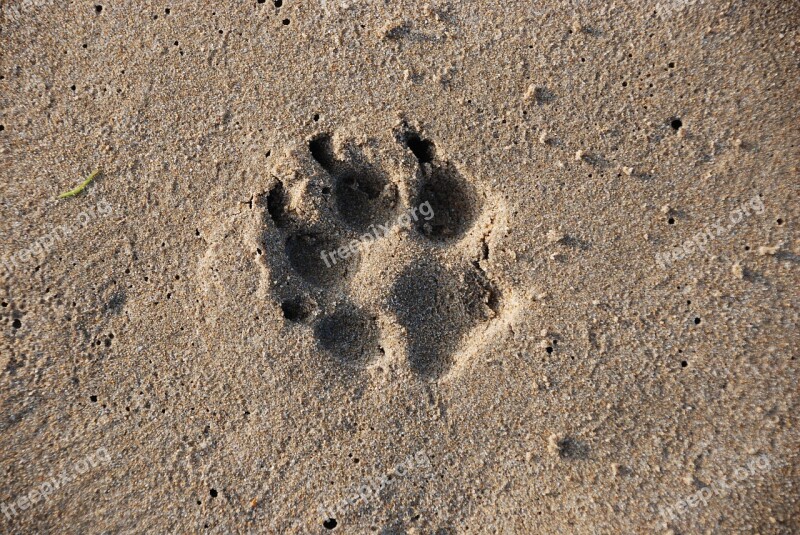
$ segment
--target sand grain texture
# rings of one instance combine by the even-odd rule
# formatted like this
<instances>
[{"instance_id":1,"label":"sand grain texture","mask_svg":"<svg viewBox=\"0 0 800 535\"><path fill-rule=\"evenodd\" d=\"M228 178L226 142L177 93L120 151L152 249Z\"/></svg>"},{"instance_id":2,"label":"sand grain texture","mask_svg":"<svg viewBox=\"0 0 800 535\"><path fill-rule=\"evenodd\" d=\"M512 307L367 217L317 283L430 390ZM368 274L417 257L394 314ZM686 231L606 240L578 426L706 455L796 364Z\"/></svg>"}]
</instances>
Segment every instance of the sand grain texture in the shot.
<instances>
[{"instance_id":1,"label":"sand grain texture","mask_svg":"<svg viewBox=\"0 0 800 535\"><path fill-rule=\"evenodd\" d=\"M584 2L373 1L369 0L198 2L31 2L0 3L0 404L0 532L425 533L799 533L798 402L798 154L799 4L793 1L627 1L590 7ZM80 194L58 200L97 168L99 172Z\"/></svg>"}]
</instances>

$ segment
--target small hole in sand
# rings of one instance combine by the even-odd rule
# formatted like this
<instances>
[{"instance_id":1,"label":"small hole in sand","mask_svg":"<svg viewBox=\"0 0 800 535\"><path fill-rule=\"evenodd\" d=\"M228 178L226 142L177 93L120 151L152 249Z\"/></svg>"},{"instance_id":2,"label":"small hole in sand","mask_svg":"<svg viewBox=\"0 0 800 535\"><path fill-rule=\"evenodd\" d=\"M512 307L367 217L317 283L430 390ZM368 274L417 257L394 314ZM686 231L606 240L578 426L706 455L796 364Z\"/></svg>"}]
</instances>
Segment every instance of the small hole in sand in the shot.
<instances>
[{"instance_id":1,"label":"small hole in sand","mask_svg":"<svg viewBox=\"0 0 800 535\"><path fill-rule=\"evenodd\" d=\"M682 121L678 118L676 118L672 120L670 124L671 126L674 130L678 130L683 126Z\"/></svg>"},{"instance_id":2,"label":"small hole in sand","mask_svg":"<svg viewBox=\"0 0 800 535\"><path fill-rule=\"evenodd\" d=\"M295 323L303 321L309 317L312 311L313 305L309 300L301 296L288 300L286 300L281 303L281 307L284 317L288 320Z\"/></svg>"},{"instance_id":3,"label":"small hole in sand","mask_svg":"<svg viewBox=\"0 0 800 535\"><path fill-rule=\"evenodd\" d=\"M322 134L315 137L309 141L309 150L313 158L325 169L330 169L335 162L335 158L330 137L328 134Z\"/></svg>"},{"instance_id":4,"label":"small hole in sand","mask_svg":"<svg viewBox=\"0 0 800 535\"><path fill-rule=\"evenodd\" d=\"M324 521L323 520L323 525L326 529L331 530L332 530L337 526L337 522L336 519L331 518Z\"/></svg>"},{"instance_id":5,"label":"small hole in sand","mask_svg":"<svg viewBox=\"0 0 800 535\"><path fill-rule=\"evenodd\" d=\"M410 133L405 136L405 142L420 163L429 163L435 158L435 147L432 141L422 139L417 133Z\"/></svg>"}]
</instances>

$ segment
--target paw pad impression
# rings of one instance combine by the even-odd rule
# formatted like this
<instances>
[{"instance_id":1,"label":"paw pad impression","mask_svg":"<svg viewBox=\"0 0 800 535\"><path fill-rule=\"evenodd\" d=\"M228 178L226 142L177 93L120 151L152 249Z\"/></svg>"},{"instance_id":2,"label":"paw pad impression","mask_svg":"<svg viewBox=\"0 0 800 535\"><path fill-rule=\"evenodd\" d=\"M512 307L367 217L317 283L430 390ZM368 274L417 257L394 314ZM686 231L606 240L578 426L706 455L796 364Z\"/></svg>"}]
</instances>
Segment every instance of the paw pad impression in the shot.
<instances>
[{"instance_id":1,"label":"paw pad impression","mask_svg":"<svg viewBox=\"0 0 800 535\"><path fill-rule=\"evenodd\" d=\"M479 326L486 326L502 314L502 292L481 266L489 256L485 229L474 229L483 212L480 194L451 162L439 160L434 143L421 138L416 132L406 131L395 136L409 154L409 176L387 171L350 144L335 150L333 137L322 133L308 142L308 155L314 163L315 177L297 184L291 192L279 179L259 203L263 208L263 239L270 254L266 255L272 291L288 323L309 328L321 351L346 368L357 370L387 357L387 353L402 356L412 372L425 379L439 379L452 367L460 349Z\"/></svg>"}]
</instances>

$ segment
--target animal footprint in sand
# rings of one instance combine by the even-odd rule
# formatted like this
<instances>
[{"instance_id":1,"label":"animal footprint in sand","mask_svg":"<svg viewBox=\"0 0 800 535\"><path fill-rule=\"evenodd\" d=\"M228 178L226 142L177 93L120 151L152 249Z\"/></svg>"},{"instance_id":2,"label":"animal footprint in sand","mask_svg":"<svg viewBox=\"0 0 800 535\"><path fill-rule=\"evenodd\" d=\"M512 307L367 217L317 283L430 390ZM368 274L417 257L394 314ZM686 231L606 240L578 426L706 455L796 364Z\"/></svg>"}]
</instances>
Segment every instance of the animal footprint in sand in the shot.
<instances>
[{"instance_id":1,"label":"animal footprint in sand","mask_svg":"<svg viewBox=\"0 0 800 535\"><path fill-rule=\"evenodd\" d=\"M490 279L483 267L490 255L487 240L493 215L482 208L488 201L461 174L451 162L439 160L433 143L408 130L396 134L405 171L389 173L350 141L334 145L334 138L326 133L315 137L307 144L311 177L297 182L291 189L278 180L262 200L264 228L262 239L273 254L266 256L273 296L279 301L285 319L297 328L309 328L323 352L346 368L361 368L395 358L407 363L408 369L424 379L439 379L453 367L465 346L500 317L504 301L497 283Z\"/></svg>"}]
</instances>

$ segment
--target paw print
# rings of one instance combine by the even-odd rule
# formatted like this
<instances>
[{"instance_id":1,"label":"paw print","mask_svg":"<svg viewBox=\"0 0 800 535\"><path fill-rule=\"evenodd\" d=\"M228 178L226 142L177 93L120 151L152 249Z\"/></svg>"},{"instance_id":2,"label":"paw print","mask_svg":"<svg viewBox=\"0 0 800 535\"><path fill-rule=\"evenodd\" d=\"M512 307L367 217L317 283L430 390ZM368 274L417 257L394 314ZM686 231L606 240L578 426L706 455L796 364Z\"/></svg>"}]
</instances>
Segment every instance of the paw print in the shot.
<instances>
[{"instance_id":1,"label":"paw print","mask_svg":"<svg viewBox=\"0 0 800 535\"><path fill-rule=\"evenodd\" d=\"M393 135L394 142L360 141L323 133L311 139L298 157L301 169L276 182L259 201L263 226L262 243L269 253L264 255L272 296L279 304L288 328L299 329L314 337L322 354L351 371L373 366L399 366L424 379L439 379L468 358L475 347L492 336L491 328L503 315L504 291L487 273L492 230L497 208L462 175L456 165L439 157L434 143L405 128Z\"/></svg>"}]
</instances>

